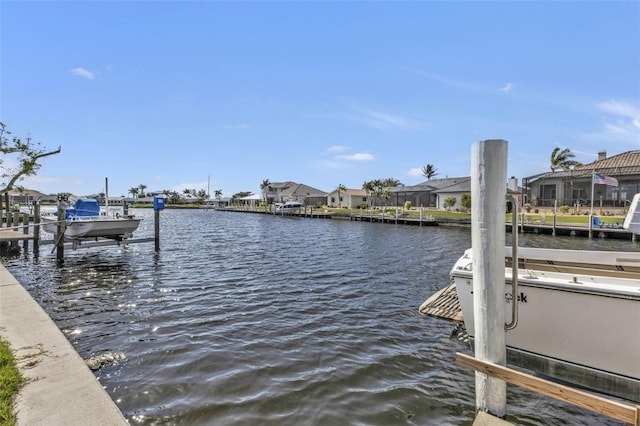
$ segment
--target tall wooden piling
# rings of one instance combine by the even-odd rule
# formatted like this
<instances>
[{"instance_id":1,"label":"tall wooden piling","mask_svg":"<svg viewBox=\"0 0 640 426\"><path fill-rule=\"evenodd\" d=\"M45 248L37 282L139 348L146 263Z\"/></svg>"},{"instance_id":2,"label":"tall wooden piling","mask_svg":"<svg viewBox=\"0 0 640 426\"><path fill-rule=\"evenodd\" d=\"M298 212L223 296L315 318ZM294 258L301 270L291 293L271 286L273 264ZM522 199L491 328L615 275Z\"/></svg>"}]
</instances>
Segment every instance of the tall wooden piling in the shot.
<instances>
[{"instance_id":1,"label":"tall wooden piling","mask_svg":"<svg viewBox=\"0 0 640 426\"><path fill-rule=\"evenodd\" d=\"M65 220L66 216L66 209L67 205L65 201L59 198L58 207L58 217L56 239L56 258L58 262L62 262L64 259L64 234L66 230L66 224Z\"/></svg>"},{"instance_id":2,"label":"tall wooden piling","mask_svg":"<svg viewBox=\"0 0 640 426\"><path fill-rule=\"evenodd\" d=\"M33 214L34 228L33 226L34 246L34 252L37 256L39 249L40 234L41 212L41 205L39 200L34 202Z\"/></svg>"},{"instance_id":3,"label":"tall wooden piling","mask_svg":"<svg viewBox=\"0 0 640 426\"><path fill-rule=\"evenodd\" d=\"M475 357L480 360L487 361L500 365L506 365L505 298L504 256L505 236L504 218L506 213L507 167L507 140L486 140L472 145L471 189L472 205L473 294L475 325ZM506 416L506 382L476 371L476 409L501 417Z\"/></svg>"}]
</instances>

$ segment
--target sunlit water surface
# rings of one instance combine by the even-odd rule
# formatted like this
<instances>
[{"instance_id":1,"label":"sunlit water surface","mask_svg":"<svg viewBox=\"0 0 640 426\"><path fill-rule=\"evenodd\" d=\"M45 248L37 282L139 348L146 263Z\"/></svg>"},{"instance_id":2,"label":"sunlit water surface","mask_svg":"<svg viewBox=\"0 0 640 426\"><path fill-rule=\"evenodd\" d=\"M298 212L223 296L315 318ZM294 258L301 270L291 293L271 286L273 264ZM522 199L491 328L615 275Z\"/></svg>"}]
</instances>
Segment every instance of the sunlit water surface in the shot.
<instances>
[{"instance_id":1,"label":"sunlit water surface","mask_svg":"<svg viewBox=\"0 0 640 426\"><path fill-rule=\"evenodd\" d=\"M133 244L126 248L93 248L66 252L63 267L58 267L49 246L41 248L39 257L28 253L4 263L52 318L84 359L117 351L127 355L124 360L96 371L96 375L132 425L471 425L475 413L474 372L454 364L456 351L471 353L468 344L452 336L453 322L420 315L417 308L426 298L448 283L450 267L471 242L470 229L375 224L334 220L303 219L207 210L166 210L161 213L161 253L156 257L153 243ZM508 420L520 425L615 425L620 423L510 385L507 404ZM611 250L638 250L630 241L522 235L520 245ZM153 211L142 209L132 211L145 218L136 236L153 236Z\"/></svg>"}]
</instances>

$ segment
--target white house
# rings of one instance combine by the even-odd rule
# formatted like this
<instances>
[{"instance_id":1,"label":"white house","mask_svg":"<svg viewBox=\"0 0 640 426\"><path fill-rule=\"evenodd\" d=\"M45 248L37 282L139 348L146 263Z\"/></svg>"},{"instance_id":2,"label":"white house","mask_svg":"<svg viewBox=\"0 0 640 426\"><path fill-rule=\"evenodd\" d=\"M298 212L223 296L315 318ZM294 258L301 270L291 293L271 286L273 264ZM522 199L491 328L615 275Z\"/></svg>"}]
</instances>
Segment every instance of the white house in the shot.
<instances>
[{"instance_id":1,"label":"white house","mask_svg":"<svg viewBox=\"0 0 640 426\"><path fill-rule=\"evenodd\" d=\"M367 191L363 189L348 189L339 191L336 189L327 194L327 206L332 207L339 207L353 209L358 208L362 205L367 203Z\"/></svg>"}]
</instances>

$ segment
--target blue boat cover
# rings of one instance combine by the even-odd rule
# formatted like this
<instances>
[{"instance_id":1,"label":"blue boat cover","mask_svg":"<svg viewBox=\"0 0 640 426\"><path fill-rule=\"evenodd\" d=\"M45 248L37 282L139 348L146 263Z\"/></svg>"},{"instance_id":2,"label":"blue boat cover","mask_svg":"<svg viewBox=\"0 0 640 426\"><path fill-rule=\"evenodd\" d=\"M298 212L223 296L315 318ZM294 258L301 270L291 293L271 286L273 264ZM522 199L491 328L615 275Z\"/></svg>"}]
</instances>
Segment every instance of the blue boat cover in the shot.
<instances>
[{"instance_id":1,"label":"blue boat cover","mask_svg":"<svg viewBox=\"0 0 640 426\"><path fill-rule=\"evenodd\" d=\"M75 216L75 217L84 216L82 217L91 216L100 216L100 206L97 200L93 199L79 199L74 203L73 207L68 208L66 212L66 219L70 219Z\"/></svg>"}]
</instances>

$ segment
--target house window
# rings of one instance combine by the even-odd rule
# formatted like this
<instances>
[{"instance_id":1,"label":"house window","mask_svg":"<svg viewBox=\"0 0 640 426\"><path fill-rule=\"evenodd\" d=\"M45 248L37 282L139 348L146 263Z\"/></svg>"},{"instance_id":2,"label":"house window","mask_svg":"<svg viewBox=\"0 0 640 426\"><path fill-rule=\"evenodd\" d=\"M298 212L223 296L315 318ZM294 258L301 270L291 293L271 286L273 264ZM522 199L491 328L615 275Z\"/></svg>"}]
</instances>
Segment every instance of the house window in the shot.
<instances>
[{"instance_id":1,"label":"house window","mask_svg":"<svg viewBox=\"0 0 640 426\"><path fill-rule=\"evenodd\" d=\"M553 202L556 198L556 184L550 184L548 185L540 185L538 201L538 206L549 206L553 205Z\"/></svg>"},{"instance_id":2,"label":"house window","mask_svg":"<svg viewBox=\"0 0 640 426\"><path fill-rule=\"evenodd\" d=\"M331 197L331 203L334 203L335 202L335 198L333 197Z\"/></svg>"}]
</instances>

